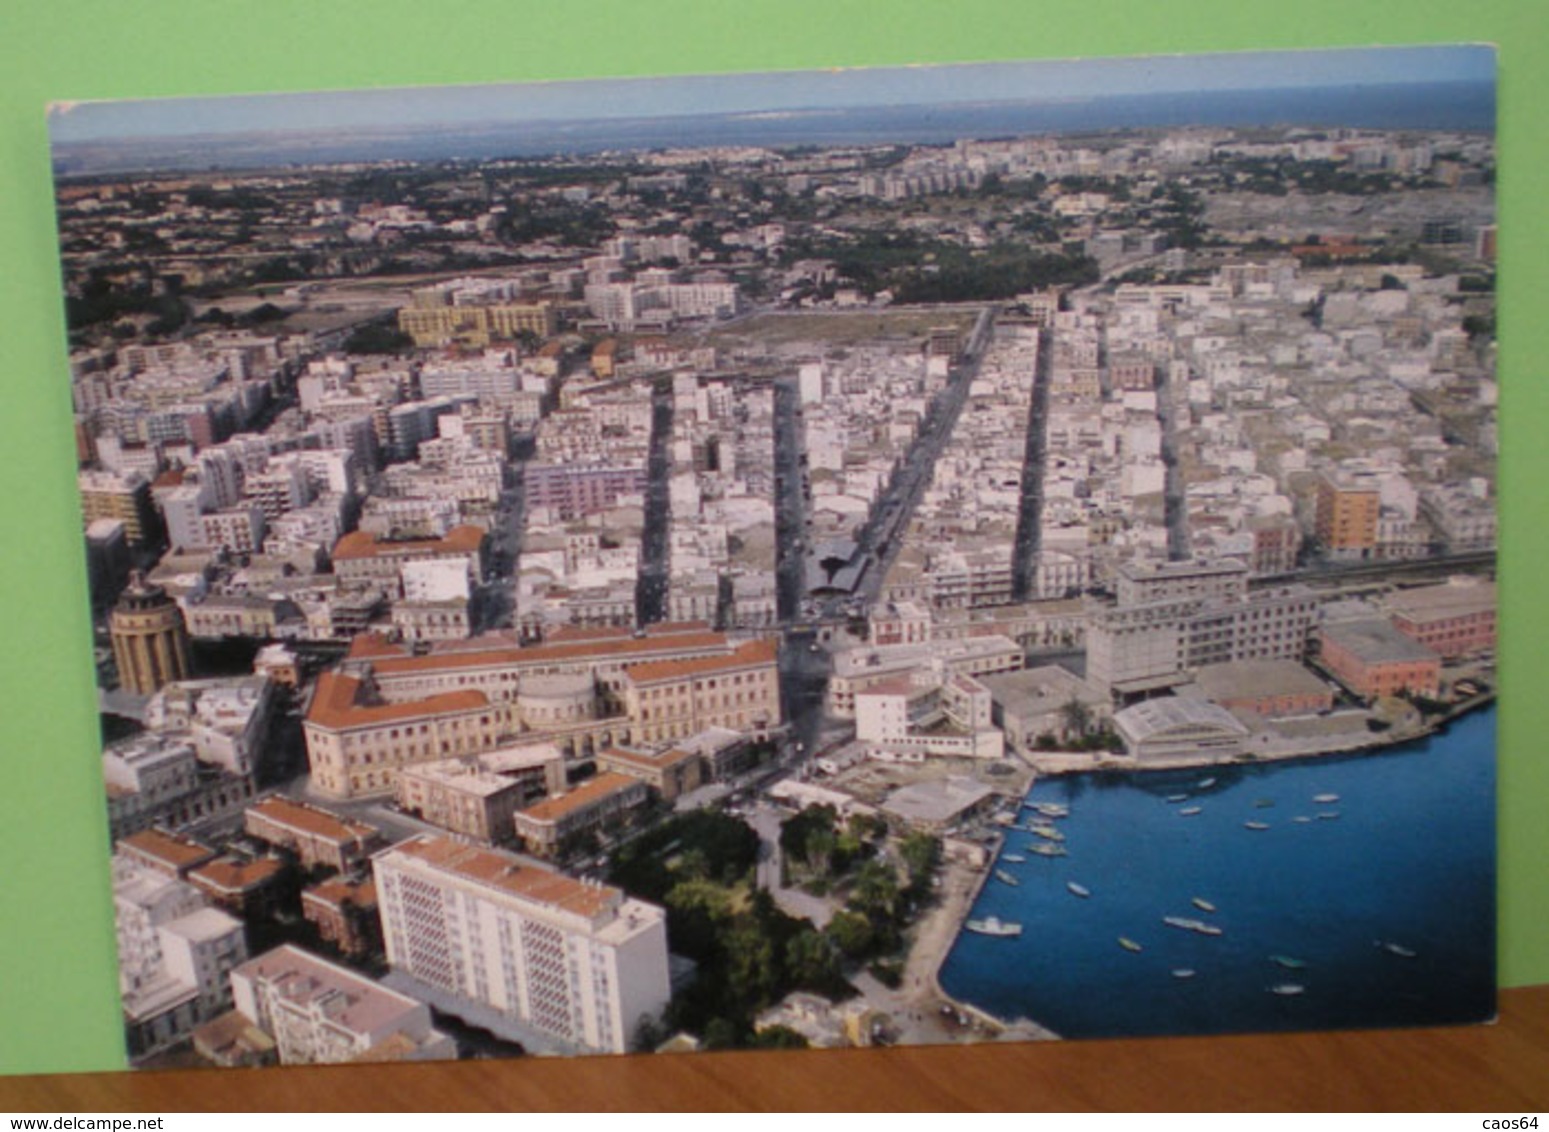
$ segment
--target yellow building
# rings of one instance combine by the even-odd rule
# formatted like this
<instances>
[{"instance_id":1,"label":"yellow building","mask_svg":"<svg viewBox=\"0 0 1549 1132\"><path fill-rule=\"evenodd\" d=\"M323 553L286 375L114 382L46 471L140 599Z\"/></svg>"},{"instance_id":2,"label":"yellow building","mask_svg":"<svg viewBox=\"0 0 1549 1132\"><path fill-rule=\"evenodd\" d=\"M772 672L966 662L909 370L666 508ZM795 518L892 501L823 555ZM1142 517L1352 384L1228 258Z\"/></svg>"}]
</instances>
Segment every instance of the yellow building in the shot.
<instances>
[{"instance_id":1,"label":"yellow building","mask_svg":"<svg viewBox=\"0 0 1549 1132\"><path fill-rule=\"evenodd\" d=\"M149 583L137 570L109 616L109 626L115 662L123 690L150 696L168 683L190 678L191 670L188 637L182 611L162 587Z\"/></svg>"},{"instance_id":2,"label":"yellow building","mask_svg":"<svg viewBox=\"0 0 1549 1132\"><path fill-rule=\"evenodd\" d=\"M655 743L682 738L712 727L723 727L764 736L782 723L778 667L778 642L772 638L744 643L729 656L634 664L625 670L622 692L634 742Z\"/></svg>"},{"instance_id":3,"label":"yellow building","mask_svg":"<svg viewBox=\"0 0 1549 1132\"><path fill-rule=\"evenodd\" d=\"M514 339L526 331L543 338L553 337L558 327L557 311L550 302L541 301L533 303L512 303L483 306L411 306L398 311L398 329L410 336L418 347L436 347L456 342L475 347L486 347L494 339Z\"/></svg>"},{"instance_id":4,"label":"yellow building","mask_svg":"<svg viewBox=\"0 0 1549 1132\"><path fill-rule=\"evenodd\" d=\"M398 769L406 765L491 750L517 729L511 704L494 704L481 692L471 690L445 693L420 700L394 704L370 703L361 679L332 671L321 676L303 727L314 786L322 793L339 798L390 793L395 789Z\"/></svg>"},{"instance_id":5,"label":"yellow building","mask_svg":"<svg viewBox=\"0 0 1549 1132\"><path fill-rule=\"evenodd\" d=\"M1375 483L1342 476L1337 478L1326 476L1319 481L1316 511L1316 534L1324 552L1334 558L1368 558L1376 549L1378 537L1378 520L1380 512L1380 491Z\"/></svg>"}]
</instances>

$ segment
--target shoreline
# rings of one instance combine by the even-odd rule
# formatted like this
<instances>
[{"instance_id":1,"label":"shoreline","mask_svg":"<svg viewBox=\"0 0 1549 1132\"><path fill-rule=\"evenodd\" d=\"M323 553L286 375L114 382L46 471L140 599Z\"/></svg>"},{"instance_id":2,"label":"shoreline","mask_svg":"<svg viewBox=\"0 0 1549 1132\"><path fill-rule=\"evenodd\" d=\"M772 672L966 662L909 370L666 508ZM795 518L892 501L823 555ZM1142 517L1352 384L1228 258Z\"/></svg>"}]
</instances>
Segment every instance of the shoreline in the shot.
<instances>
[{"instance_id":1,"label":"shoreline","mask_svg":"<svg viewBox=\"0 0 1549 1132\"><path fill-rule=\"evenodd\" d=\"M1490 691L1449 707L1448 711L1417 729L1370 733L1361 737L1359 742L1317 750L1297 750L1245 752L1229 756L1154 759L1144 763L1110 753L1038 753L1021 757L1034 771L1037 778L1087 773L1125 773L1229 767L1240 767L1342 756L1356 756L1378 753L1407 743L1423 741L1443 731L1456 720L1495 703L1498 693Z\"/></svg>"},{"instance_id":2,"label":"shoreline","mask_svg":"<svg viewBox=\"0 0 1549 1132\"><path fill-rule=\"evenodd\" d=\"M1404 744L1425 740L1445 731L1452 722L1494 704L1498 695L1492 690L1450 707L1448 711L1417 731L1384 739L1375 734L1370 741L1357 746L1319 752L1287 752L1260 756L1178 760L1145 764L1102 762L1079 767L1044 768L1035 757L1027 760L1035 772L1034 784L1042 776L1060 777L1067 774L1158 771L1228 767L1319 760L1337 755L1354 757L1386 751ZM1029 1029L1025 1036L1045 1040L1067 1040L1053 1030L1030 1019L1006 1020L974 1004L960 1001L946 992L939 982L940 970L962 932L973 905L991 877L1005 838L1001 835L983 869L978 871L965 902L955 910L956 925L948 940L933 957L928 985L941 1002L962 1013L979 1019L1000 1034ZM912 949L910 962L916 957Z\"/></svg>"}]
</instances>

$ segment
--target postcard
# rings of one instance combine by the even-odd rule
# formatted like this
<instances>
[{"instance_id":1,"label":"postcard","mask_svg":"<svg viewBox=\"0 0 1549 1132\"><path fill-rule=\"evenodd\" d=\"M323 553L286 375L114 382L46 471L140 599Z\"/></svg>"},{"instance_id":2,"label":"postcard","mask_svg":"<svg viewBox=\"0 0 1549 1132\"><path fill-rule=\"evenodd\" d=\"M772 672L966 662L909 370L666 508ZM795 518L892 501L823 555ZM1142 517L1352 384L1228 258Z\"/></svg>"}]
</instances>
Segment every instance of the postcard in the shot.
<instances>
[{"instance_id":1,"label":"postcard","mask_svg":"<svg viewBox=\"0 0 1549 1132\"><path fill-rule=\"evenodd\" d=\"M127 1050L135 1066L248 1065L766 1047L829 1047L1463 1023L1495 1010L1495 52L1459 46L1049 62L65 104L50 109Z\"/></svg>"}]
</instances>

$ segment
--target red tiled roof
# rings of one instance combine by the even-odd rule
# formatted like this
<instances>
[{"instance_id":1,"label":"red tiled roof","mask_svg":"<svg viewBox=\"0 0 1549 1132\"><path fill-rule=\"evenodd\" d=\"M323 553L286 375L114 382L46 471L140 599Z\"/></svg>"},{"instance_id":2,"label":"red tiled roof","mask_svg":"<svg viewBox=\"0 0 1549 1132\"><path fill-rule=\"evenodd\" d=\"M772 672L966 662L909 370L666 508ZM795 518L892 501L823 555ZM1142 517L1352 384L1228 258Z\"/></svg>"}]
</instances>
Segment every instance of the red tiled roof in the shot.
<instances>
[{"instance_id":1,"label":"red tiled roof","mask_svg":"<svg viewBox=\"0 0 1549 1132\"><path fill-rule=\"evenodd\" d=\"M136 850L142 856L151 858L170 867L175 871L205 862L216 856L215 851L188 838L177 836L158 829L149 829L120 840L119 846Z\"/></svg>"},{"instance_id":2,"label":"red tiled roof","mask_svg":"<svg viewBox=\"0 0 1549 1132\"><path fill-rule=\"evenodd\" d=\"M360 679L340 673L323 673L319 679L307 716L307 722L334 730L375 725L445 713L472 710L488 706L489 700L482 691L468 690L444 693L405 703L374 705L362 705L357 702L361 687Z\"/></svg>"},{"instance_id":3,"label":"red tiled roof","mask_svg":"<svg viewBox=\"0 0 1549 1132\"><path fill-rule=\"evenodd\" d=\"M377 557L405 557L417 554L449 554L472 553L478 550L486 535L485 529L472 525L463 525L450 530L444 538L382 542L369 532L355 531L341 537L333 549L332 557L335 561Z\"/></svg>"},{"instance_id":4,"label":"red tiled roof","mask_svg":"<svg viewBox=\"0 0 1549 1132\"><path fill-rule=\"evenodd\" d=\"M778 656L778 642L772 638L744 643L729 656L695 658L642 663L629 666L625 672L632 684L640 684L681 679L692 676L707 675L749 667L775 664Z\"/></svg>"},{"instance_id":5,"label":"red tiled roof","mask_svg":"<svg viewBox=\"0 0 1549 1132\"><path fill-rule=\"evenodd\" d=\"M564 794L543 799L525 810L521 811L521 815L538 821L555 821L565 816L597 804L612 796L639 785L639 780L632 776L615 772L603 772Z\"/></svg>"},{"instance_id":6,"label":"red tiled roof","mask_svg":"<svg viewBox=\"0 0 1549 1132\"><path fill-rule=\"evenodd\" d=\"M227 857L213 861L189 873L189 880L225 892L238 892L258 886L269 881L282 871L284 863L274 858L267 858L246 862Z\"/></svg>"},{"instance_id":7,"label":"red tiled roof","mask_svg":"<svg viewBox=\"0 0 1549 1132\"><path fill-rule=\"evenodd\" d=\"M505 647L454 653L435 653L421 657L385 658L373 666L380 676L413 672L429 672L500 665L540 664L572 660L624 658L631 656L687 649L705 649L728 644L723 633L703 632L666 637L625 638L518 647Z\"/></svg>"},{"instance_id":8,"label":"red tiled roof","mask_svg":"<svg viewBox=\"0 0 1549 1132\"><path fill-rule=\"evenodd\" d=\"M247 813L254 813L277 824L342 843L358 840L369 840L380 832L369 824L345 820L325 810L301 804L280 796L271 796L248 808Z\"/></svg>"},{"instance_id":9,"label":"red tiled roof","mask_svg":"<svg viewBox=\"0 0 1549 1132\"><path fill-rule=\"evenodd\" d=\"M424 835L393 847L389 854L398 853L424 861L442 871L476 881L535 902L590 917L606 909L623 895L620 890L599 885L587 884L562 874L523 864L513 855L472 846L442 837Z\"/></svg>"}]
</instances>

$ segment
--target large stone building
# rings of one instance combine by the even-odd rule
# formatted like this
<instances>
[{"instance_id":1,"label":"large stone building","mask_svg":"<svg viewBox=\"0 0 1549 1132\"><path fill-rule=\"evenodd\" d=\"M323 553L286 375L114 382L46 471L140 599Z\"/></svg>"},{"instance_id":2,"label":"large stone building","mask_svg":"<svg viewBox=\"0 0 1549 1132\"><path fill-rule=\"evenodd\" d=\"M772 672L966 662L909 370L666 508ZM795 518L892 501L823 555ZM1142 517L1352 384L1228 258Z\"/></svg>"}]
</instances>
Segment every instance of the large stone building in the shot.
<instances>
[{"instance_id":1,"label":"large stone building","mask_svg":"<svg viewBox=\"0 0 1549 1132\"><path fill-rule=\"evenodd\" d=\"M1215 562L1127 564L1119 570L1117 604L1093 608L1087 631L1087 679L1121 699L1184 683L1186 672L1208 665L1267 659L1302 659L1318 603L1306 587L1290 586L1249 592L1247 585L1248 567L1233 558Z\"/></svg>"},{"instance_id":2,"label":"large stone building","mask_svg":"<svg viewBox=\"0 0 1549 1132\"><path fill-rule=\"evenodd\" d=\"M618 889L581 881L525 864L512 854L473 847L442 837L420 836L384 851L373 860L388 958L393 968L445 994L492 1009L525 1031L573 1051L625 1052L641 1018L658 1016L669 1000L666 919L663 909L631 898Z\"/></svg>"},{"instance_id":3,"label":"large stone building","mask_svg":"<svg viewBox=\"0 0 1549 1132\"><path fill-rule=\"evenodd\" d=\"M770 638L742 644L730 656L651 662L631 666L624 671L623 698L632 733L637 742L653 743L686 737L712 727L724 727L765 736L782 724L778 662L778 642Z\"/></svg>"}]
</instances>

